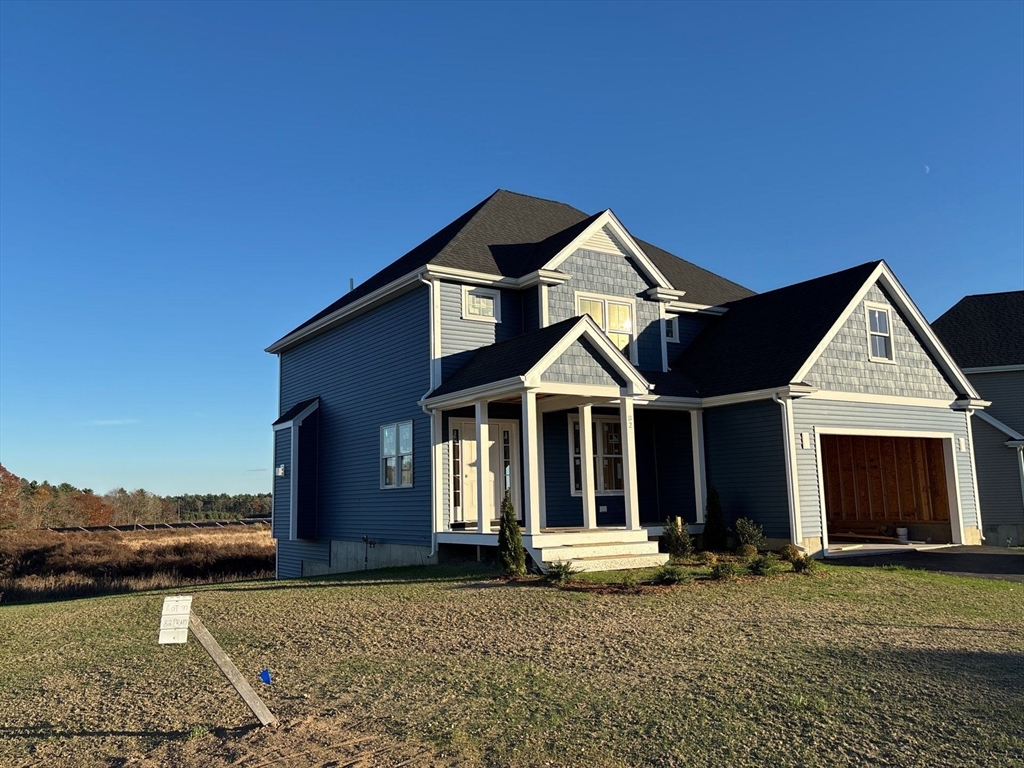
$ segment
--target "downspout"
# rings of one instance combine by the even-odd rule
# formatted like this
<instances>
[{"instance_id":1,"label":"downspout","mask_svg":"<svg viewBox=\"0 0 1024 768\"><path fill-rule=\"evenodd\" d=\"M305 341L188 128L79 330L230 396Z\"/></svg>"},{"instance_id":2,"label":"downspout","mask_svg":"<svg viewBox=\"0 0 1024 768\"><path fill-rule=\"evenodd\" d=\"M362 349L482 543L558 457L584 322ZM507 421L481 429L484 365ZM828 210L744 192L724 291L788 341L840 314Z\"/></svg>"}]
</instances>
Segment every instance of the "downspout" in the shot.
<instances>
[{"instance_id":1,"label":"downspout","mask_svg":"<svg viewBox=\"0 0 1024 768\"><path fill-rule=\"evenodd\" d=\"M437 536L439 512L437 502L438 493L436 489L438 468L435 464L436 452L435 447L441 436L435 433L435 418L432 410L423 405L420 407L430 420L431 470L431 544L428 558L435 557L438 548ZM428 391L419 399L424 400L436 387L435 381L434 336L439 330L435 325L434 300L435 282L426 278L421 272L418 279L428 287L428 308L429 328L428 347L429 379L430 385Z\"/></svg>"},{"instance_id":2,"label":"downspout","mask_svg":"<svg viewBox=\"0 0 1024 768\"><path fill-rule=\"evenodd\" d=\"M772 394L772 400L782 407L784 446L788 502L790 516L791 542L800 549L806 551L802 541L802 533L800 529L798 491L794 483L795 457L795 448L793 438L792 413L789 403L788 398L780 397L780 392Z\"/></svg>"},{"instance_id":3,"label":"downspout","mask_svg":"<svg viewBox=\"0 0 1024 768\"><path fill-rule=\"evenodd\" d=\"M1022 503L1024 503L1024 446L1017 446L1016 449L1018 457L1018 463L1020 482Z\"/></svg>"}]
</instances>

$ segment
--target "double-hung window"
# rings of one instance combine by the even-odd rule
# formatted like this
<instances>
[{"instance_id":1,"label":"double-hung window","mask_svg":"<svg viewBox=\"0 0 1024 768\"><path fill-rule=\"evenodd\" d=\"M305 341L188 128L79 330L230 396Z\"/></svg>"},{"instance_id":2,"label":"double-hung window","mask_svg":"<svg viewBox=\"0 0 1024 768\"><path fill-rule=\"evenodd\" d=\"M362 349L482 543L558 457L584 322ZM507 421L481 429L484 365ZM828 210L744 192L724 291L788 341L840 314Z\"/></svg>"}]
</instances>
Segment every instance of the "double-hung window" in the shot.
<instances>
[{"instance_id":1,"label":"double-hung window","mask_svg":"<svg viewBox=\"0 0 1024 768\"><path fill-rule=\"evenodd\" d=\"M493 289L467 286L463 286L463 319L484 322L499 323L501 318L500 291Z\"/></svg>"},{"instance_id":2,"label":"double-hung window","mask_svg":"<svg viewBox=\"0 0 1024 768\"><path fill-rule=\"evenodd\" d=\"M670 317L664 319L665 336L666 340L671 343L678 343L679 339L678 328L678 317Z\"/></svg>"},{"instance_id":3,"label":"double-hung window","mask_svg":"<svg viewBox=\"0 0 1024 768\"><path fill-rule=\"evenodd\" d=\"M380 450L381 488L392 488L413 487L413 443L412 420L381 426L380 431Z\"/></svg>"},{"instance_id":4,"label":"double-hung window","mask_svg":"<svg viewBox=\"0 0 1024 768\"><path fill-rule=\"evenodd\" d=\"M883 305L865 304L867 316L869 343L869 357L872 361L889 362L894 360L891 319L890 309Z\"/></svg>"},{"instance_id":5,"label":"double-hung window","mask_svg":"<svg viewBox=\"0 0 1024 768\"><path fill-rule=\"evenodd\" d=\"M613 416L606 417L598 416L593 419L593 441L595 492L602 495L614 495L624 492L621 424L618 418ZM573 495L580 495L582 491L582 472L581 431L578 417L570 416L570 427L572 434L572 440L570 445L573 474Z\"/></svg>"},{"instance_id":6,"label":"double-hung window","mask_svg":"<svg viewBox=\"0 0 1024 768\"><path fill-rule=\"evenodd\" d=\"M606 297L579 295L577 299L577 310L580 315L586 314L590 316L618 348L626 354L630 354L629 348L634 335L633 303L629 301L619 301Z\"/></svg>"}]
</instances>

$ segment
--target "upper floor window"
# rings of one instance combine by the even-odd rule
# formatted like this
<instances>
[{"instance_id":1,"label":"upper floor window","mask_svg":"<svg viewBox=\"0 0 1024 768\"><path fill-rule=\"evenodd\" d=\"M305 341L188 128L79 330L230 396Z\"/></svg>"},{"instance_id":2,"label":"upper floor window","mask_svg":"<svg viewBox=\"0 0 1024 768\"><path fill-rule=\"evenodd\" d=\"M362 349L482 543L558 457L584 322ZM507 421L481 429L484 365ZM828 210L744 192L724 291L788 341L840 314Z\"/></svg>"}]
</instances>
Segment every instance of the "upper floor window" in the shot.
<instances>
[{"instance_id":1,"label":"upper floor window","mask_svg":"<svg viewBox=\"0 0 1024 768\"><path fill-rule=\"evenodd\" d=\"M462 315L464 319L495 323L500 322L501 309L500 304L500 290L467 286L463 286L463 310Z\"/></svg>"},{"instance_id":2,"label":"upper floor window","mask_svg":"<svg viewBox=\"0 0 1024 768\"><path fill-rule=\"evenodd\" d=\"M381 488L413 487L413 431L412 420L393 424L383 425L380 429Z\"/></svg>"},{"instance_id":3,"label":"upper floor window","mask_svg":"<svg viewBox=\"0 0 1024 768\"><path fill-rule=\"evenodd\" d=\"M678 326L678 317L671 317L664 320L665 326L665 337L668 342L673 343L678 343L679 339Z\"/></svg>"},{"instance_id":4,"label":"upper floor window","mask_svg":"<svg viewBox=\"0 0 1024 768\"><path fill-rule=\"evenodd\" d=\"M581 315L586 314L590 316L618 348L628 355L631 342L634 334L633 303L629 301L623 301L601 296L578 294L577 299L577 312Z\"/></svg>"},{"instance_id":5,"label":"upper floor window","mask_svg":"<svg viewBox=\"0 0 1024 768\"><path fill-rule=\"evenodd\" d=\"M873 361L894 361L892 334L891 315L889 308L883 305L871 304L865 304L867 316L869 340L869 358Z\"/></svg>"}]
</instances>

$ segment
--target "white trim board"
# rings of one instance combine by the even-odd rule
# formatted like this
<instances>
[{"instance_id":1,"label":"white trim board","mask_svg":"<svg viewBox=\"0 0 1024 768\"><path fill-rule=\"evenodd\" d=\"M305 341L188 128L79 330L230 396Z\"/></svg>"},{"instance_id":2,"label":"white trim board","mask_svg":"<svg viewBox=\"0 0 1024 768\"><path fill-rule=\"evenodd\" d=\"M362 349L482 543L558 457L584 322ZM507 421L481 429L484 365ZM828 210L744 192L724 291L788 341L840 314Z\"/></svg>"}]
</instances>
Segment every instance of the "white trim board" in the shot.
<instances>
[{"instance_id":1,"label":"white trim board","mask_svg":"<svg viewBox=\"0 0 1024 768\"><path fill-rule=\"evenodd\" d=\"M976 415L991 426L1002 432L1008 437L1015 441L1024 441L1024 436L1007 425L983 411L973 411L973 415Z\"/></svg>"}]
</instances>

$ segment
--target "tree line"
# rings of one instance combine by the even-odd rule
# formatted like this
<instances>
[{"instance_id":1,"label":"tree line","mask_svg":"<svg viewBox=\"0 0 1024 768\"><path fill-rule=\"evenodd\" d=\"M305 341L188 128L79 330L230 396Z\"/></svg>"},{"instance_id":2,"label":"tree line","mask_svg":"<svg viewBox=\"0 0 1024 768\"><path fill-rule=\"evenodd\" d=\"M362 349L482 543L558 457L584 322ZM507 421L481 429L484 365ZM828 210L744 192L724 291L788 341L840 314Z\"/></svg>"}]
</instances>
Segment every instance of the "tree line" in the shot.
<instances>
[{"instance_id":1,"label":"tree line","mask_svg":"<svg viewBox=\"0 0 1024 768\"><path fill-rule=\"evenodd\" d=\"M214 519L233 519L270 516L272 494L185 494L174 496L160 496L143 489L127 490L119 487L100 496L88 488L78 488L68 483L54 485L48 482L30 481L19 477L0 465L0 529L32 529L79 526L127 525Z\"/></svg>"}]
</instances>

